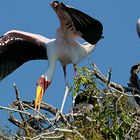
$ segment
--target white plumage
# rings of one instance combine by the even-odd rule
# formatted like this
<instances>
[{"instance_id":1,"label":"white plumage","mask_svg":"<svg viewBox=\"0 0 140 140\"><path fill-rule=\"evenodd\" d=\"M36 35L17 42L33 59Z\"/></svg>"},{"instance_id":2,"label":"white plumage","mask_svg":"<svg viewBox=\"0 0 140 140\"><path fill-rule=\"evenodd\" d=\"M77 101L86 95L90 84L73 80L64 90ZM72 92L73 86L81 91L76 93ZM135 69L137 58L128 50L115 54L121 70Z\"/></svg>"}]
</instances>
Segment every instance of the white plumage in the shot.
<instances>
[{"instance_id":1,"label":"white plumage","mask_svg":"<svg viewBox=\"0 0 140 140\"><path fill-rule=\"evenodd\" d=\"M57 1L51 2L51 6L57 14L60 21L60 28L57 29L56 34L56 39L49 39L43 36L36 34L15 30L10 31L4 34L0 39L0 78L1 80L20 66L24 63L30 60L43 59L48 59L48 67L47 71L43 74L37 83L37 92L36 96L35 109L38 107L40 110L40 105L43 95L45 91L51 83L53 76L55 68L56 62L59 60L63 68L65 77L66 77L66 65L71 63L74 65L76 65L91 53L95 50L95 45L102 37L103 28L101 23L97 20L92 18L86 14L82 12ZM81 44L74 39L80 37L87 41L87 42Z\"/></svg>"}]
</instances>

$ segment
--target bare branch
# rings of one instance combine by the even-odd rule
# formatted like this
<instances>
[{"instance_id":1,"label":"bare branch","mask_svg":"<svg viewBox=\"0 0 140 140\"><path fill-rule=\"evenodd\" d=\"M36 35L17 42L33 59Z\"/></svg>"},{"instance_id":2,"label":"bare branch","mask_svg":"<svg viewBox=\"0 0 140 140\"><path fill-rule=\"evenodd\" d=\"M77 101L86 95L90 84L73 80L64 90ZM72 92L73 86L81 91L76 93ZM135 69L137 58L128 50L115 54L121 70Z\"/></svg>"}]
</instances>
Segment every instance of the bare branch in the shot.
<instances>
[{"instance_id":1,"label":"bare branch","mask_svg":"<svg viewBox=\"0 0 140 140\"><path fill-rule=\"evenodd\" d=\"M110 87L114 88L114 89L122 94L122 93L129 92L135 92L133 91L140 93L140 92L137 88L133 87L125 87L119 84L112 82L110 82L109 86L110 84ZM102 82L107 84L108 82L108 78L105 77L100 71L95 64L93 64L94 66L94 72L93 70L90 74L92 77L94 75L95 76L102 81Z\"/></svg>"},{"instance_id":2,"label":"bare branch","mask_svg":"<svg viewBox=\"0 0 140 140\"><path fill-rule=\"evenodd\" d=\"M22 122L16 119L11 115L10 116L8 119L9 121L18 127L24 130L25 130L25 128L22 123Z\"/></svg>"},{"instance_id":3,"label":"bare branch","mask_svg":"<svg viewBox=\"0 0 140 140\"><path fill-rule=\"evenodd\" d=\"M56 139L54 140L58 139L62 139L64 136L64 134L60 134L62 135L50 136L43 136L40 138L45 139L54 139L52 140Z\"/></svg>"},{"instance_id":4,"label":"bare branch","mask_svg":"<svg viewBox=\"0 0 140 140\"><path fill-rule=\"evenodd\" d=\"M45 110L49 110L49 112L52 112L50 113L55 114L56 113L56 109L50 105L42 102L41 105L41 110L43 108ZM27 111L27 114L25 113L23 113L29 116L31 118L38 119L38 117L42 117L39 119L43 118L43 120L47 121L51 126L55 128L51 122L48 120L50 119L48 119L43 115L39 112L37 111L38 112L40 116L36 117L35 117L29 113ZM34 101L32 102L23 101L23 107L34 110L33 106L34 108ZM13 101L12 107L14 105L15 106L19 105L17 104L19 103L15 101L14 103ZM20 111L15 110L18 112ZM23 111L21 112L20 110L21 114Z\"/></svg>"},{"instance_id":5,"label":"bare branch","mask_svg":"<svg viewBox=\"0 0 140 140\"><path fill-rule=\"evenodd\" d=\"M127 140L129 135L134 127L136 123L135 121L131 126L128 132L129 133L126 133L124 140Z\"/></svg>"},{"instance_id":6,"label":"bare branch","mask_svg":"<svg viewBox=\"0 0 140 140\"><path fill-rule=\"evenodd\" d=\"M23 110L25 113L26 111L23 106L20 100L19 93L19 91L15 83L13 85L15 90L16 96L16 98L18 102L18 110ZM26 119L25 117L22 113L19 113L21 117L21 118L23 121L24 123Z\"/></svg>"},{"instance_id":7,"label":"bare branch","mask_svg":"<svg viewBox=\"0 0 140 140\"><path fill-rule=\"evenodd\" d=\"M55 115L57 111L58 110L51 105L43 102L42 102L40 107L41 109L49 112L53 114L54 115ZM22 104L25 109L29 109L34 110L34 101L30 102L32 101L22 101ZM18 102L16 101L14 101L12 105L14 106L18 106Z\"/></svg>"},{"instance_id":8,"label":"bare branch","mask_svg":"<svg viewBox=\"0 0 140 140\"><path fill-rule=\"evenodd\" d=\"M107 87L109 85L111 80L112 68L110 68L108 74Z\"/></svg>"},{"instance_id":9,"label":"bare branch","mask_svg":"<svg viewBox=\"0 0 140 140\"><path fill-rule=\"evenodd\" d=\"M10 140L10 139L5 137L4 135L0 133L0 140Z\"/></svg>"},{"instance_id":10,"label":"bare branch","mask_svg":"<svg viewBox=\"0 0 140 140\"><path fill-rule=\"evenodd\" d=\"M85 136L82 136L80 132L79 132L74 128L73 130L69 129L56 128L55 131L66 132L71 133L75 133L80 136L81 139L86 140L84 137Z\"/></svg>"},{"instance_id":11,"label":"bare branch","mask_svg":"<svg viewBox=\"0 0 140 140\"><path fill-rule=\"evenodd\" d=\"M26 112L12 108L4 107L5 106L0 106L0 109L10 111L22 113L31 117L32 116L33 118L33 115L31 113L27 112Z\"/></svg>"},{"instance_id":12,"label":"bare branch","mask_svg":"<svg viewBox=\"0 0 140 140\"><path fill-rule=\"evenodd\" d=\"M108 82L108 78L107 78L101 73L99 69L98 70L95 64L94 65L94 71L90 73L92 74L89 75L93 76L94 75L103 82L107 84ZM121 85L117 84L113 82L110 82L110 86L122 92L124 92L124 87Z\"/></svg>"}]
</instances>

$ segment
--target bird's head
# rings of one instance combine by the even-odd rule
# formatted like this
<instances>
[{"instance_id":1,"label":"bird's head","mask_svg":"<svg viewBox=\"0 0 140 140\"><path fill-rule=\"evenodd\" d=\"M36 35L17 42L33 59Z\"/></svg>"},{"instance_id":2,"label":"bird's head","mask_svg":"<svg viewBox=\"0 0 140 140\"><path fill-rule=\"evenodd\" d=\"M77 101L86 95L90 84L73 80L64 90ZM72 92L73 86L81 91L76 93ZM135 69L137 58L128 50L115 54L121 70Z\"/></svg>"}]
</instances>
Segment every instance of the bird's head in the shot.
<instances>
[{"instance_id":1,"label":"bird's head","mask_svg":"<svg viewBox=\"0 0 140 140\"><path fill-rule=\"evenodd\" d=\"M40 107L42 100L44 94L46 89L48 88L51 83L51 81L49 80L46 81L45 77L42 75L38 81L36 87L36 93L35 108L35 112L38 106L38 112L40 112ZM35 113L34 114L35 116Z\"/></svg>"}]
</instances>

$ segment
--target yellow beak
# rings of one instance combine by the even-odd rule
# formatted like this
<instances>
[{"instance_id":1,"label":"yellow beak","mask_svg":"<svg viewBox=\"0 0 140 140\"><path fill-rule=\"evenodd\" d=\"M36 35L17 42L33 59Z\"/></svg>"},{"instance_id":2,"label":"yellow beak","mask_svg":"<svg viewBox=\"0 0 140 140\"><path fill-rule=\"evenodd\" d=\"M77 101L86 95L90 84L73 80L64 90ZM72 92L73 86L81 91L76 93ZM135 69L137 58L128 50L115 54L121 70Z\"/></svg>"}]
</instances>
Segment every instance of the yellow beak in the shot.
<instances>
[{"instance_id":1,"label":"yellow beak","mask_svg":"<svg viewBox=\"0 0 140 140\"><path fill-rule=\"evenodd\" d=\"M38 106L38 111L40 114L40 107L44 93L45 91L43 87L38 85L36 88L36 95L35 106L34 110L35 109L34 113L34 117L36 114L36 110Z\"/></svg>"}]
</instances>

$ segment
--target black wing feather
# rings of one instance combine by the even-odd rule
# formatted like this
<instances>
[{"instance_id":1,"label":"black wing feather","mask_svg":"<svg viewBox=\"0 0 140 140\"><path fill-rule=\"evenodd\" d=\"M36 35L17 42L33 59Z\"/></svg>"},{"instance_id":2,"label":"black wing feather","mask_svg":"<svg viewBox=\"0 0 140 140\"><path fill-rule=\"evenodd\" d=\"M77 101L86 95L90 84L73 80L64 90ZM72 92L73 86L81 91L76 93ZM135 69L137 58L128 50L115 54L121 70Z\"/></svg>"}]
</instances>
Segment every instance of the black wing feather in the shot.
<instances>
[{"instance_id":1,"label":"black wing feather","mask_svg":"<svg viewBox=\"0 0 140 140\"><path fill-rule=\"evenodd\" d=\"M72 20L77 31L81 32L82 35L80 36L88 42L92 44L96 44L102 37L103 29L102 23L97 20L82 12L76 9L63 5L64 10L68 13Z\"/></svg>"},{"instance_id":2,"label":"black wing feather","mask_svg":"<svg viewBox=\"0 0 140 140\"><path fill-rule=\"evenodd\" d=\"M34 38L30 38L30 40L26 40L22 34L22 37L21 37L16 34L17 35L10 33L5 35L0 38L0 80L1 80L7 76L9 74L19 67L24 63L30 60L43 59L47 59L47 53L45 47L40 44L35 43ZM27 37L26 35L25 37Z\"/></svg>"}]
</instances>

